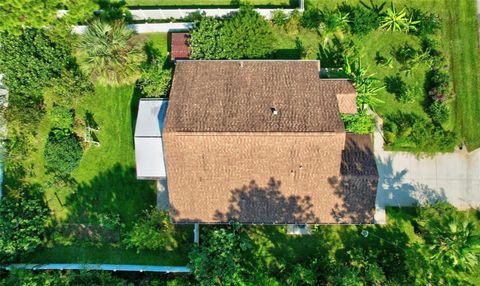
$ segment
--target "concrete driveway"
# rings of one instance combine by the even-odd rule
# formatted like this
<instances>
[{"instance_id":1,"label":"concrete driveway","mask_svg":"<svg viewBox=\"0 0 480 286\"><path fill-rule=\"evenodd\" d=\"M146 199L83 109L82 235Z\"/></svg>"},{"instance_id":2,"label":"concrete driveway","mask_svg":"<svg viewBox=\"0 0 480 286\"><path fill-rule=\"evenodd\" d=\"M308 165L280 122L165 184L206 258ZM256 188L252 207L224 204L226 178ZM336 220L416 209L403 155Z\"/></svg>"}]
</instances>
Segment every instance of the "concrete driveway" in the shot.
<instances>
[{"instance_id":1,"label":"concrete driveway","mask_svg":"<svg viewBox=\"0 0 480 286\"><path fill-rule=\"evenodd\" d=\"M423 157L419 158L410 153L385 151L383 147L382 126L381 118L377 118L379 123L374 135L374 150L379 176L379 182L376 201L377 209L376 219L378 223L385 222L384 206L402 206L421 205L438 201L447 201L458 208L463 209L472 207L476 208L480 207L480 149L470 153L465 150L458 150L452 153L438 155L431 157Z\"/></svg>"}]
</instances>

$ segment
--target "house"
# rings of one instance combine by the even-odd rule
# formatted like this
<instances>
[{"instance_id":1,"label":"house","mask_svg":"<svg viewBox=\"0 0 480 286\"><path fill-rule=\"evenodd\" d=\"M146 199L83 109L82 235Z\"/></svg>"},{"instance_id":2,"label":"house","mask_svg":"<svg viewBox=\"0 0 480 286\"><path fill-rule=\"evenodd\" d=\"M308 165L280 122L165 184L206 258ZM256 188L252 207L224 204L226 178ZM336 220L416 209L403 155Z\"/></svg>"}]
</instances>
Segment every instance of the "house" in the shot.
<instances>
[{"instance_id":1,"label":"house","mask_svg":"<svg viewBox=\"0 0 480 286\"><path fill-rule=\"evenodd\" d=\"M163 127L161 140L163 153L151 151L152 156L137 158L138 177L156 178L151 174L145 173L142 164L151 164L148 160L159 160L165 165L172 222L178 223L223 223L234 220L249 224L302 224L373 223L378 174L371 148L371 137L346 134L340 113L356 113L356 92L351 82L343 79L323 79L319 77L320 61L296 61L240 60L236 61L177 61L164 124L156 122L160 117L150 110L152 122L141 123L142 105L141 101L136 130L142 130L141 124L150 124ZM150 146L137 144L136 134L136 152L149 153Z\"/></svg>"}]
</instances>

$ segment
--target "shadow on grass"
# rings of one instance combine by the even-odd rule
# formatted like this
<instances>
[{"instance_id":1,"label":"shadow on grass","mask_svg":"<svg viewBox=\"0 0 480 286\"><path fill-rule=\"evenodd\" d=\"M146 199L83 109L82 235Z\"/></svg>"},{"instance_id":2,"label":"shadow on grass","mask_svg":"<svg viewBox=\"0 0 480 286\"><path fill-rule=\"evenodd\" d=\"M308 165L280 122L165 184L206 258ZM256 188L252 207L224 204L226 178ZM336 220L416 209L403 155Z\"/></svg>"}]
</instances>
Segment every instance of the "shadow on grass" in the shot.
<instances>
[{"instance_id":1,"label":"shadow on grass","mask_svg":"<svg viewBox=\"0 0 480 286\"><path fill-rule=\"evenodd\" d=\"M65 206L69 209L68 221L76 223L96 223L98 215L119 215L121 221L129 225L135 220L136 215L141 213L145 209L155 204L155 185L151 182L137 180L134 167L124 167L118 164L106 171L101 172L89 182L79 184L77 189L73 194L66 198Z\"/></svg>"}]
</instances>

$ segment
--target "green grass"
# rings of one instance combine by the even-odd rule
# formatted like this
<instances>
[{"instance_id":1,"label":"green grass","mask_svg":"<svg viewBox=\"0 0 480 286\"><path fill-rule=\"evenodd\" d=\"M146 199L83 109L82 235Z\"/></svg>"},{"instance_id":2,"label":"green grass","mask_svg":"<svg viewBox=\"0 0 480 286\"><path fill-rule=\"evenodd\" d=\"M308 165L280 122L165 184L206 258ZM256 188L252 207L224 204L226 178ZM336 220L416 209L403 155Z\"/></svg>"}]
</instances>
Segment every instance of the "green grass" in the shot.
<instances>
[{"instance_id":1,"label":"green grass","mask_svg":"<svg viewBox=\"0 0 480 286\"><path fill-rule=\"evenodd\" d=\"M141 213L156 204L156 188L154 182L136 179L133 139L136 113L140 96L132 84L117 87L97 85L94 94L76 98L74 105L76 120L83 120L86 112L90 112L100 128L97 134L101 146L86 145L80 165L71 175L70 184L64 183L45 171L43 151L52 123L48 110L53 106L53 98L46 93L45 97L46 113L39 125L35 142L37 150L31 154L24 164L32 169L28 181L44 186L46 200L53 213L55 229L49 239L47 246L24 258L24 262L39 263L117 263L171 265L185 265L189 251L193 245L193 232L191 226L176 226L175 238L179 246L172 250L146 251L137 254L135 250L129 250L119 247L118 238L100 237L99 242L88 241L81 237L70 237L70 233L66 234L55 231L65 224L92 226L94 231L99 219L91 216L118 214L127 232ZM167 34L155 33L139 36L139 41L147 39L165 56L167 52ZM75 127L76 134L83 138L85 132L83 128Z\"/></svg>"},{"instance_id":2,"label":"green grass","mask_svg":"<svg viewBox=\"0 0 480 286\"><path fill-rule=\"evenodd\" d=\"M480 130L479 126L480 118L480 92L478 30L478 25L476 17L476 5L475 0L460 0L458 1L445 1L445 7L448 12L448 17L445 25L451 57L451 70L453 71L454 85L456 95L455 106L455 125L456 129L463 137L469 151L480 147Z\"/></svg>"},{"instance_id":3,"label":"green grass","mask_svg":"<svg viewBox=\"0 0 480 286\"><path fill-rule=\"evenodd\" d=\"M246 1L234 0L127 0L127 6L147 6L170 7L179 7L183 6L188 7L196 7L194 6L203 7L227 7L236 6ZM298 1L282 0L251 0L253 1L247 1L255 6L278 6L285 7L293 5L297 5Z\"/></svg>"}]
</instances>

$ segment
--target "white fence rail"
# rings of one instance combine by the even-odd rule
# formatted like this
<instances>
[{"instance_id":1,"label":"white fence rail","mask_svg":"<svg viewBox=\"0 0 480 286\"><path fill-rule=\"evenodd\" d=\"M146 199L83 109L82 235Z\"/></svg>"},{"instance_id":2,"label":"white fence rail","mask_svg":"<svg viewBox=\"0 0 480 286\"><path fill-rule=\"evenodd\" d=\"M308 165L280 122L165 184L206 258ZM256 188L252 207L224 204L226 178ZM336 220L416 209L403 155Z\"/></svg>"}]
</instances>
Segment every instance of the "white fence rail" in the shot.
<instances>
[{"instance_id":1,"label":"white fence rail","mask_svg":"<svg viewBox=\"0 0 480 286\"><path fill-rule=\"evenodd\" d=\"M127 26L134 30L138 33L143 33L164 32L162 33L181 31L187 31L191 29L194 23L183 22L185 23L169 23L147 24L131 24ZM84 34L87 28L86 24L81 26L75 26L73 29L73 33L78 34Z\"/></svg>"},{"instance_id":2,"label":"white fence rail","mask_svg":"<svg viewBox=\"0 0 480 286\"><path fill-rule=\"evenodd\" d=\"M201 8L197 9L136 9L130 10L133 19L138 21L143 20L155 20L178 19L183 19L187 17L193 13L201 13L202 15L214 17L223 17L236 12L240 9L236 8L226 9L223 8L213 9L204 9ZM262 9L258 8L260 9L255 9L258 13L267 19L271 19L274 11L280 10L286 13L286 14L290 14L295 9ZM303 11L300 8L299 11Z\"/></svg>"}]
</instances>

